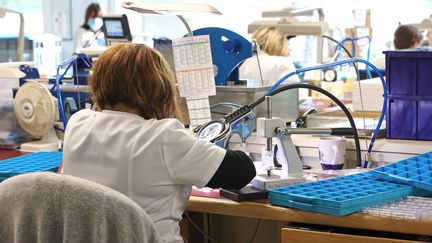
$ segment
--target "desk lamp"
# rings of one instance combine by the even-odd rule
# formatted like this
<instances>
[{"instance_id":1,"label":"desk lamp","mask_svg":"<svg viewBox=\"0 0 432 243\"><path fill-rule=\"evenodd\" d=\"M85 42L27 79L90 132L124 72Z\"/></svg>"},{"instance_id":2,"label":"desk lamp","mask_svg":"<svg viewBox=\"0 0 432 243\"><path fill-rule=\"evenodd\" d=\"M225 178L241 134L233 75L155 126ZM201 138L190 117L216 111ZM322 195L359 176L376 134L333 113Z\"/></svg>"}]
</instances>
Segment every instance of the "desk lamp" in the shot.
<instances>
[{"instance_id":1,"label":"desk lamp","mask_svg":"<svg viewBox=\"0 0 432 243\"><path fill-rule=\"evenodd\" d=\"M6 15L6 13L11 13L18 14L20 18L20 24L19 35L17 44L16 59L17 61L21 61L23 60L24 46L24 17L22 13L12 10L0 7L0 18L4 18Z\"/></svg>"},{"instance_id":2,"label":"desk lamp","mask_svg":"<svg viewBox=\"0 0 432 243\"><path fill-rule=\"evenodd\" d=\"M264 27L275 27L288 36L306 35L313 36L318 36L318 62L322 64L322 59L323 41L321 36L325 34L329 29L328 25L324 20L324 13L322 8L301 8L301 9L291 6L286 8L277 10L269 10L262 13L262 18L274 18L267 20L258 20L253 22L248 25L248 33L252 33L259 28ZM314 12L318 12L319 17L319 21L300 21L295 17L304 16L312 16Z\"/></svg>"},{"instance_id":3,"label":"desk lamp","mask_svg":"<svg viewBox=\"0 0 432 243\"><path fill-rule=\"evenodd\" d=\"M182 22L185 26L188 32L189 36L193 36L192 31L189 25L186 20L180 13L210 13L214 14L221 15L221 12L217 10L217 9L210 5L204 4L200 4L184 3L186 4L178 3L170 3L148 2L142 2L138 3L130 2L123 2L122 7L141 13L146 14L155 14L166 15L173 14L177 16Z\"/></svg>"}]
</instances>

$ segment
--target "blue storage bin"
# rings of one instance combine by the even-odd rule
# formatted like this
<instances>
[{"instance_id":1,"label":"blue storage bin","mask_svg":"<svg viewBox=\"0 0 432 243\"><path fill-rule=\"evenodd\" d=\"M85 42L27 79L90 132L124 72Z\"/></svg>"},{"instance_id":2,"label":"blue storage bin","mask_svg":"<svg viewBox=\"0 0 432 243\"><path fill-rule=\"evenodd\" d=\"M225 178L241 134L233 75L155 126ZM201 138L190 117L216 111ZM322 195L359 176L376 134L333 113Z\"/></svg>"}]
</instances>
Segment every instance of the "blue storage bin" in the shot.
<instances>
[{"instance_id":1,"label":"blue storage bin","mask_svg":"<svg viewBox=\"0 0 432 243\"><path fill-rule=\"evenodd\" d=\"M62 161L62 152L37 152L12 158L0 161L0 182L10 177L21 174L36 172L57 172L59 168Z\"/></svg>"},{"instance_id":2,"label":"blue storage bin","mask_svg":"<svg viewBox=\"0 0 432 243\"><path fill-rule=\"evenodd\" d=\"M429 122L432 117L432 52L423 50L410 50L386 51L386 78L388 86L387 120L386 124L387 128L387 138L419 140L432 140L432 123Z\"/></svg>"},{"instance_id":3,"label":"blue storage bin","mask_svg":"<svg viewBox=\"0 0 432 243\"><path fill-rule=\"evenodd\" d=\"M427 191L432 192L432 152L411 158L379 167L370 172L376 177L389 181L400 183L413 186Z\"/></svg>"},{"instance_id":4,"label":"blue storage bin","mask_svg":"<svg viewBox=\"0 0 432 243\"><path fill-rule=\"evenodd\" d=\"M423 192L417 190L410 186L380 180L374 177L370 172L336 178L314 182L307 183L285 187L271 189L269 193L269 200L271 204L288 207L298 208L304 210L318 212L335 215L345 215L360 211L365 207L371 206L402 198L409 195L417 194Z\"/></svg>"}]
</instances>

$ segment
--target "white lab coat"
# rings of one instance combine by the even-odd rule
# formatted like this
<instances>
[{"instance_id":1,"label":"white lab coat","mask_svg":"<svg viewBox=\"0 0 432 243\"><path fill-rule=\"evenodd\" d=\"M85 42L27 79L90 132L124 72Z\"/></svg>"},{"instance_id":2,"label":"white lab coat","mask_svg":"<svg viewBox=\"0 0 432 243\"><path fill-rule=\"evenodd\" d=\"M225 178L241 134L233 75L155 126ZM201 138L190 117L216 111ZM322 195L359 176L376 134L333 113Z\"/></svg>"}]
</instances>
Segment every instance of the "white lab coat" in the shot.
<instances>
[{"instance_id":1,"label":"white lab coat","mask_svg":"<svg viewBox=\"0 0 432 243\"><path fill-rule=\"evenodd\" d=\"M76 113L70 118L65 134L63 156L63 173L94 181L114 189L128 196L140 205L152 219L163 241L169 243L182 243L179 224L183 213L186 208L193 185L204 187L211 179L219 167L225 155L225 150L204 140L199 140L189 133L177 119L150 119L146 120L139 116L123 112L104 110L100 112L85 109Z\"/></svg>"},{"instance_id":2,"label":"white lab coat","mask_svg":"<svg viewBox=\"0 0 432 243\"><path fill-rule=\"evenodd\" d=\"M95 32L94 32L91 30L86 30L85 28L81 27L76 31L75 35L74 46L74 51L77 52L77 50L81 49L86 43L91 42L90 48L91 47L99 46L99 40L103 40L105 38L104 37L103 33L100 33L97 37L97 39L93 39L95 38Z\"/></svg>"},{"instance_id":3,"label":"white lab coat","mask_svg":"<svg viewBox=\"0 0 432 243\"><path fill-rule=\"evenodd\" d=\"M291 72L295 71L295 68L290 57L284 56L272 56L263 51L259 51L259 61L261 69L263 80L263 85L272 85L278 81L282 77ZM240 67L240 79L244 79L255 80L260 82L261 80L257 57L255 54L253 57L247 59ZM287 81L299 82L299 77L296 75L290 77Z\"/></svg>"}]
</instances>

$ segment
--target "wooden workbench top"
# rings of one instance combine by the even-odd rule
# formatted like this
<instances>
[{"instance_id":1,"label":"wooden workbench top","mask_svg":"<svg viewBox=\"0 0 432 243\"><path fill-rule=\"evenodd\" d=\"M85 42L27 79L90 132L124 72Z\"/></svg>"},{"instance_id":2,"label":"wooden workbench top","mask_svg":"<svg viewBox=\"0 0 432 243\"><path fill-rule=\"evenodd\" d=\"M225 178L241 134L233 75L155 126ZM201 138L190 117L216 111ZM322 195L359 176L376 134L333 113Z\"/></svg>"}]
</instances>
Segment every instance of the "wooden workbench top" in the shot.
<instances>
[{"instance_id":1,"label":"wooden workbench top","mask_svg":"<svg viewBox=\"0 0 432 243\"><path fill-rule=\"evenodd\" d=\"M240 203L226 199L222 199L199 197L191 196L187 210L192 211L206 213L264 219L282 222L290 222L325 225L372 230L413 234L432 236L432 219L424 222L399 219L385 217L381 217L358 213L342 217L309 212L274 206L267 203L243 202Z\"/></svg>"}]
</instances>

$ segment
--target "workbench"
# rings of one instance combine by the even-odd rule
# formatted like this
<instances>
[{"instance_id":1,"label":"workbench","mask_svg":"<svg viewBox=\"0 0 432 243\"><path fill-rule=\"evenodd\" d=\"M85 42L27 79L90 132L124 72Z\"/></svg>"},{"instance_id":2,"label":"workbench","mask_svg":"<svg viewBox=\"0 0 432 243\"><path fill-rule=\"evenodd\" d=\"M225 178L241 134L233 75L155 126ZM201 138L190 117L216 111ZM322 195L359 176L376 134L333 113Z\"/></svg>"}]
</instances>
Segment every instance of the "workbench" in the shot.
<instances>
[{"instance_id":1,"label":"workbench","mask_svg":"<svg viewBox=\"0 0 432 243\"><path fill-rule=\"evenodd\" d=\"M284 227L289 223L302 223L369 230L399 233L432 236L432 219L424 222L381 217L358 213L343 217L340 217L285 208L271 205L267 203L249 202L238 203L227 199L198 197L191 196L187 210L193 212L216 215L241 217L253 219L262 219L276 222L276 226L272 231L274 235L277 235L277 242L330 242L334 243L341 242L375 242L379 243L396 242L404 243L417 241L396 240L391 240L383 238L340 234L301 230L295 230ZM393 162L432 150L432 142L418 141L392 140L379 139L375 145L375 152L372 157L374 161ZM319 138L311 136L294 136L293 140L299 151L301 156L304 161L313 161L313 166L320 166L314 163L318 160L318 148ZM260 151L261 147L264 146L264 141L257 137L251 136L248 140L249 143L243 149L252 149L252 153ZM1 160L25 154L16 150L0 150L0 160ZM354 148L352 140L348 139L347 144L347 160L354 160ZM236 149L240 144L234 140L231 145ZM362 150L366 142L362 139Z\"/></svg>"},{"instance_id":2,"label":"workbench","mask_svg":"<svg viewBox=\"0 0 432 243\"><path fill-rule=\"evenodd\" d=\"M432 220L423 222L391 218L381 217L358 213L343 217L334 216L274 206L267 203L245 202L239 203L226 199L197 197L191 196L187 211L208 214L270 220L276 222L276 227L273 231L277 236L277 242L332 242L376 242L380 243L393 242L418 242L411 241L361 236L334 234L296 230L284 227L290 223L302 223L320 225L397 233L432 236ZM375 166L397 161L432 151L432 141L421 141L378 139L375 144L372 156L372 161L376 162ZM304 163L312 166L312 170L321 170L318 151L319 137L307 135L293 135L292 137L301 158ZM251 153L253 157L258 158L261 149L265 144L265 139L259 138L254 134L247 139L246 144L242 145L239 138L234 137L230 143L230 148L244 150ZM352 139L347 139L347 168L355 168L355 147ZM362 159L364 158L367 140L361 138Z\"/></svg>"},{"instance_id":3,"label":"workbench","mask_svg":"<svg viewBox=\"0 0 432 243\"><path fill-rule=\"evenodd\" d=\"M267 203L247 202L236 202L226 199L197 197L191 196L187 210L189 211L214 214L244 217L258 219L272 220L277 222L277 226L273 233L278 235L278 242L299 242L290 240L289 235L284 234L285 226L289 223L303 223L360 229L380 231L399 233L432 236L432 219L424 222L415 221L391 218L374 216L366 214L357 213L342 217L285 208L271 205ZM374 240L369 242L386 242L387 239L380 240L379 238L371 237L361 237L362 242L368 242L369 238ZM415 241L398 241L401 242L417 242Z\"/></svg>"}]
</instances>

